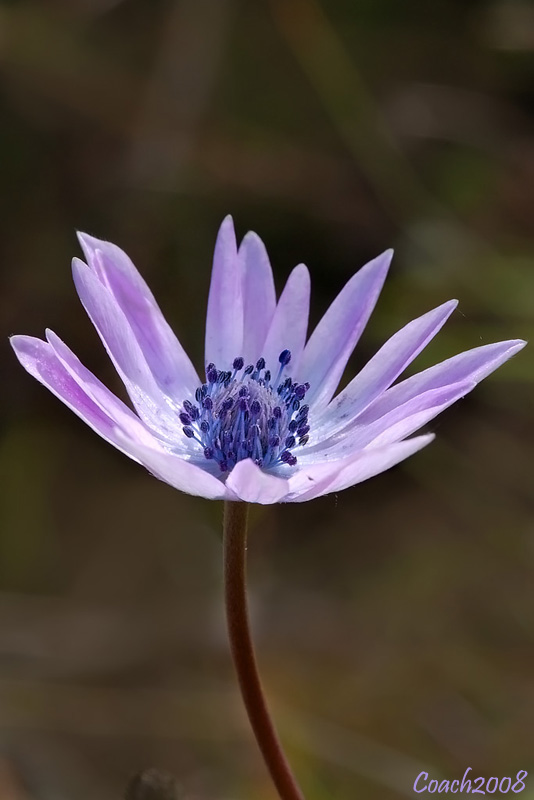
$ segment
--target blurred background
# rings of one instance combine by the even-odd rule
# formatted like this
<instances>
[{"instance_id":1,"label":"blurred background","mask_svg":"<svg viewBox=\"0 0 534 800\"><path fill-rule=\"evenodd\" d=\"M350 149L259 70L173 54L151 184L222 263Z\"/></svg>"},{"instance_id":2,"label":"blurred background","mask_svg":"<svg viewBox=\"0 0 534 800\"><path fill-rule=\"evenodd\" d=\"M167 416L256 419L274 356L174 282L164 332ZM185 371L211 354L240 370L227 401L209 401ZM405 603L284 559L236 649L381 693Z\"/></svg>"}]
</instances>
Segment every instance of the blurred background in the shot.
<instances>
[{"instance_id":1,"label":"blurred background","mask_svg":"<svg viewBox=\"0 0 534 800\"><path fill-rule=\"evenodd\" d=\"M270 0L251 3L244 0L5 0L0 5L0 218L2 370L0 589L0 800L117 800L132 773L151 766L176 774L188 800L270 800L274 795L242 711L226 643L221 592L220 505L178 494L104 443L20 368L5 341L9 333L41 334L51 326L108 385L122 393L107 357L76 297L69 270L77 228L117 243L133 257L196 365L202 365L204 318L215 235L223 216L232 212L240 237L250 228L262 235L271 256L279 289L295 263L307 262L313 276L312 325L359 266L388 247L397 249L391 276L347 373L352 374L400 325L453 296L461 308L413 367L418 369L476 345L513 337L534 338L534 6L526 0ZM453 780L469 767L487 779L534 770L534 582L532 352L528 348L430 426L439 435L432 446L394 470L354 489L300 506L255 508L249 554L252 611L260 665L281 734L309 800L410 798L417 773ZM534 799L534 773L521 797Z\"/></svg>"}]
</instances>

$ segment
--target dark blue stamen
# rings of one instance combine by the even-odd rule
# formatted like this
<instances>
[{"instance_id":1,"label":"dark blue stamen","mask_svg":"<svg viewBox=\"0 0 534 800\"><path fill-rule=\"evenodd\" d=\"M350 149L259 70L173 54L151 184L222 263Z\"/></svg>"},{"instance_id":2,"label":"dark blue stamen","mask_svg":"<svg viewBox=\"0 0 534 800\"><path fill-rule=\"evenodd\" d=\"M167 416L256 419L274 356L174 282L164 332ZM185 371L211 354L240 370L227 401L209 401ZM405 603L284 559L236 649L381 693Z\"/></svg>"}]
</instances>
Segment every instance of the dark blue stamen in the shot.
<instances>
[{"instance_id":1,"label":"dark blue stamen","mask_svg":"<svg viewBox=\"0 0 534 800\"><path fill-rule=\"evenodd\" d=\"M291 351L283 350L278 358L280 366L277 378L272 382L272 372L266 368L265 358L261 357L244 369L244 357L238 356L232 361L233 371L219 370L213 362L206 366L207 382L195 390L196 405L185 399L178 414L185 436L198 442L201 456L217 463L221 472L231 471L239 460L250 459L261 468L270 469L285 465L291 467L297 465L297 457L292 453L293 448L303 446L309 441L308 406L301 403L309 388L309 384L293 381L289 375L281 376L291 360Z\"/></svg>"},{"instance_id":2,"label":"dark blue stamen","mask_svg":"<svg viewBox=\"0 0 534 800\"><path fill-rule=\"evenodd\" d=\"M291 360L291 353L290 351L286 349L281 352L279 356L279 361L282 366L287 366Z\"/></svg>"}]
</instances>

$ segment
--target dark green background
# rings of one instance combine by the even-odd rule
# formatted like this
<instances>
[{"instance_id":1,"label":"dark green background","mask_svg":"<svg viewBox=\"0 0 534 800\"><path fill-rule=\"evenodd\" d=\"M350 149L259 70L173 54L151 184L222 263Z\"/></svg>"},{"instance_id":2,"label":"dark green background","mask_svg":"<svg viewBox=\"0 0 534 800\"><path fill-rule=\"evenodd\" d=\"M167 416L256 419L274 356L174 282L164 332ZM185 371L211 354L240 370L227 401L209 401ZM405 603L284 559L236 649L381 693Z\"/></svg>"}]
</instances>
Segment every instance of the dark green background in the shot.
<instances>
[{"instance_id":1,"label":"dark green background","mask_svg":"<svg viewBox=\"0 0 534 800\"><path fill-rule=\"evenodd\" d=\"M233 213L239 235L255 229L268 245L279 287L299 260L311 269L313 324L356 269L390 245L397 249L391 276L347 374L352 374L398 326L453 296L461 308L415 365L417 369L481 343L531 335L534 316L534 6L528 2L445 0L182 0L53 0L0 4L0 256L3 272L0 306L2 336L54 329L107 384L121 391L103 350L75 295L70 274L76 227L120 244L133 257L197 365L202 364L204 320L214 238L224 214ZM533 718L534 534L532 476L532 351L527 349L430 426L438 435L435 444L398 468L350 491L299 506L256 508L250 546L251 600L260 664L280 730L309 800L413 798L412 784L420 769L453 780L469 768L489 778L532 769L522 800L534 799ZM119 797L131 773L155 765L177 773L190 800L270 800L274 795L244 719L227 650L221 596L220 505L175 493L105 444L20 368L4 343L2 390L0 586L0 797L4 800L112 800Z\"/></svg>"}]
</instances>

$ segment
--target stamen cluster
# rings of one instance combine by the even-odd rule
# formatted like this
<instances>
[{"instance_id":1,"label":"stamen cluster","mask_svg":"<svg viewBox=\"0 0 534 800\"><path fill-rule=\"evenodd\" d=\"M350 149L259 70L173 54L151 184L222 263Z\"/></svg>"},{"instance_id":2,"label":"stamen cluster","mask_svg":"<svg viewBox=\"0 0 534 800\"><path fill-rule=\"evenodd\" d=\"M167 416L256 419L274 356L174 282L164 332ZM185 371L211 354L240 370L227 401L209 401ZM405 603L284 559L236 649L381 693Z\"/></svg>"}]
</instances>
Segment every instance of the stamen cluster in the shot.
<instances>
[{"instance_id":1,"label":"stamen cluster","mask_svg":"<svg viewBox=\"0 0 534 800\"><path fill-rule=\"evenodd\" d=\"M280 464L295 465L298 457L291 451L306 444L309 440L308 405L301 404L311 385L294 382L291 377L282 377L291 359L290 350L283 350L279 357L280 369L274 381L263 357L245 368L243 357L234 358L232 371L218 370L213 362L207 365L206 382L196 389L196 404L188 400L184 401L179 416L185 436L196 440L202 448L205 459L216 461L222 473L231 470L239 460L250 458L259 466L268 468Z\"/></svg>"}]
</instances>

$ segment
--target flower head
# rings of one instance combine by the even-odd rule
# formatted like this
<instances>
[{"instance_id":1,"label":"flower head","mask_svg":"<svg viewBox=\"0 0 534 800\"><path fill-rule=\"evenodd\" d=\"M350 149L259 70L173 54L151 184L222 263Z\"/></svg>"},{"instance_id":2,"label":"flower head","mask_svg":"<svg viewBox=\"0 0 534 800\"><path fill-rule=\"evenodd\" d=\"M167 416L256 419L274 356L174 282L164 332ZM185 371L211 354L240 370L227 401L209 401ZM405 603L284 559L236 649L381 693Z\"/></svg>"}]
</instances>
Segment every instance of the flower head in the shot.
<instances>
[{"instance_id":1,"label":"flower head","mask_svg":"<svg viewBox=\"0 0 534 800\"><path fill-rule=\"evenodd\" d=\"M393 254L389 250L353 275L306 342L310 288L309 272L303 264L294 268L278 301L266 249L255 233L248 233L237 248L232 219L224 219L216 243L206 325L205 376L202 380L160 311L151 292L126 254L114 245L80 233L79 238L87 263L73 259L73 275L78 294L127 390L135 412L110 392L51 330L44 341L30 336L12 336L11 343L22 365L99 434L166 483L185 492L209 498L263 503L300 502L352 486L393 466L431 442L431 435L408 438L523 347L523 340L506 341L469 350L394 385L400 375L441 328L458 303L449 301L409 323L392 337L340 393L335 393L349 358L376 304Z\"/></svg>"}]
</instances>

